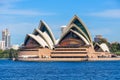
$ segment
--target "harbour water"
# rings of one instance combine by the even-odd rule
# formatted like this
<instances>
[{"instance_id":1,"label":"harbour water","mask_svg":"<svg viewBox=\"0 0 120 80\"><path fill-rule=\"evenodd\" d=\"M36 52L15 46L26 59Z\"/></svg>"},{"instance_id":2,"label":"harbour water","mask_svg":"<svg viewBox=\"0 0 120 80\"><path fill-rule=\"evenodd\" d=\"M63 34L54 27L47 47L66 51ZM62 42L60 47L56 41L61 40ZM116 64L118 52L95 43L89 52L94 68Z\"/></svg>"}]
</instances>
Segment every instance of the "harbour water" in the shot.
<instances>
[{"instance_id":1,"label":"harbour water","mask_svg":"<svg viewBox=\"0 0 120 80\"><path fill-rule=\"evenodd\" d=\"M4 60L0 60L0 80L120 80L120 61L104 61L86 62L26 62L18 61Z\"/></svg>"}]
</instances>

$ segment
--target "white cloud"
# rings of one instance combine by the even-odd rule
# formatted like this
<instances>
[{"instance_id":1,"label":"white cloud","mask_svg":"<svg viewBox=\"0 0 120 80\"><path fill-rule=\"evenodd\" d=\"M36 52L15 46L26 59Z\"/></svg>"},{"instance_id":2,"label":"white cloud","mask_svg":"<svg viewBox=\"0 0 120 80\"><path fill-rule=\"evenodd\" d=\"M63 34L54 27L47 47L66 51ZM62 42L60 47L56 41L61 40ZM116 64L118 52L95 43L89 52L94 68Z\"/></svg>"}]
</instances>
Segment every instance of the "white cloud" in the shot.
<instances>
[{"instance_id":1,"label":"white cloud","mask_svg":"<svg viewBox=\"0 0 120 80\"><path fill-rule=\"evenodd\" d=\"M24 9L15 9L16 6L18 2L22 1L24 0L0 0L0 14L3 15L19 15L32 16L36 16L41 15L42 16L51 15L55 15L55 13L48 12L44 12L32 10Z\"/></svg>"},{"instance_id":2,"label":"white cloud","mask_svg":"<svg viewBox=\"0 0 120 80\"><path fill-rule=\"evenodd\" d=\"M17 2L22 0L0 0L0 4L4 4Z\"/></svg>"},{"instance_id":3,"label":"white cloud","mask_svg":"<svg viewBox=\"0 0 120 80\"><path fill-rule=\"evenodd\" d=\"M105 0L103 4L106 6L119 6L119 1L117 0Z\"/></svg>"},{"instance_id":4,"label":"white cloud","mask_svg":"<svg viewBox=\"0 0 120 80\"><path fill-rule=\"evenodd\" d=\"M51 13L45 12L46 13L37 11L31 10L19 10L11 9L7 9L5 10L0 10L0 14L7 15L24 15L28 16L33 15L35 16L36 14L36 16L40 15L44 16L45 15L55 15L55 13Z\"/></svg>"},{"instance_id":5,"label":"white cloud","mask_svg":"<svg viewBox=\"0 0 120 80\"><path fill-rule=\"evenodd\" d=\"M22 0L0 0L0 9L6 9L14 7L14 3L20 2Z\"/></svg>"},{"instance_id":6,"label":"white cloud","mask_svg":"<svg viewBox=\"0 0 120 80\"><path fill-rule=\"evenodd\" d=\"M92 16L103 17L116 18L120 18L120 9L114 9L110 10L106 10L101 12L95 12L89 14Z\"/></svg>"},{"instance_id":7,"label":"white cloud","mask_svg":"<svg viewBox=\"0 0 120 80\"><path fill-rule=\"evenodd\" d=\"M108 35L112 34L112 30L107 28L99 28L95 29L96 28L90 30L93 36L94 35Z\"/></svg>"}]
</instances>

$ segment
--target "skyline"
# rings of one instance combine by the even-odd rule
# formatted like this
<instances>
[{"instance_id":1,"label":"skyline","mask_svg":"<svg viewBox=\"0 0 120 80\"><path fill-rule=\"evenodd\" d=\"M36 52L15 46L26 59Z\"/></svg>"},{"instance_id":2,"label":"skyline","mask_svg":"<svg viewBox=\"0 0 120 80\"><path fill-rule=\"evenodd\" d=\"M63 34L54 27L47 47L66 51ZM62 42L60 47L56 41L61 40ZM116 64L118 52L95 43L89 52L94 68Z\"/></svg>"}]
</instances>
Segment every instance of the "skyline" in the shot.
<instances>
[{"instance_id":1,"label":"skyline","mask_svg":"<svg viewBox=\"0 0 120 80\"><path fill-rule=\"evenodd\" d=\"M103 37L107 38L109 42L116 42L114 41L120 42L120 37L119 33L120 25L120 5L119 7L120 1L118 0L99 0L101 1L95 0L91 0L93 1L87 0L80 0L75 2L74 0L66 1L62 0L58 1L54 0L43 0L45 1L36 0L36 2L32 0L1 0L0 3L0 33L3 29L8 28L11 33L11 36L12 44L19 44L23 43L26 35L32 33L33 30L39 26L40 19L46 22L50 27L51 28L53 33L56 38L57 39L58 39L60 34L61 34L61 29L60 31L61 26L67 25L68 23L74 15L77 15L82 20L89 30L91 34L92 38L94 38L96 34L97 35L103 35ZM0 37L1 39L1 34Z\"/></svg>"}]
</instances>

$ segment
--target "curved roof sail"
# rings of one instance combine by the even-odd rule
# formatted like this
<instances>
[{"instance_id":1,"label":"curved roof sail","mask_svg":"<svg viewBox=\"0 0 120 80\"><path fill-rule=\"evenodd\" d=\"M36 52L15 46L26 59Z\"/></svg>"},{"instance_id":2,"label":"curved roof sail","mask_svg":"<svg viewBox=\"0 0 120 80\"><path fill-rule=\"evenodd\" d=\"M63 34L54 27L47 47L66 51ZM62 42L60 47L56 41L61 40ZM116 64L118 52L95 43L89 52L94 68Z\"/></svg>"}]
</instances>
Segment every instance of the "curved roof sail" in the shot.
<instances>
[{"instance_id":1,"label":"curved roof sail","mask_svg":"<svg viewBox=\"0 0 120 80\"><path fill-rule=\"evenodd\" d=\"M35 29L33 33L35 36L36 34L44 40L47 44L49 49L53 49L54 45L54 44L51 39L49 35L48 36L47 32L43 32L38 29Z\"/></svg>"},{"instance_id":2,"label":"curved roof sail","mask_svg":"<svg viewBox=\"0 0 120 80\"><path fill-rule=\"evenodd\" d=\"M40 47L41 46L44 47L49 45L45 44L47 43L45 42L44 41L41 37L33 35L34 34L27 34L26 38L24 42L24 45L26 45L29 39L30 38L34 40L34 42L38 43ZM34 45L34 44L33 43L33 45Z\"/></svg>"},{"instance_id":3,"label":"curved roof sail","mask_svg":"<svg viewBox=\"0 0 120 80\"><path fill-rule=\"evenodd\" d=\"M68 26L72 24L76 24L84 33L89 39L92 43L92 40L90 36L90 33L85 25L82 21L83 20L78 19L80 18L75 15L70 22Z\"/></svg>"},{"instance_id":4,"label":"curved roof sail","mask_svg":"<svg viewBox=\"0 0 120 80\"><path fill-rule=\"evenodd\" d=\"M65 32L63 32L63 33L58 43L59 43L63 40L67 33L71 31L80 37L86 44L87 45L92 45L91 42L85 34L77 25L73 24L69 25L65 30Z\"/></svg>"},{"instance_id":5,"label":"curved roof sail","mask_svg":"<svg viewBox=\"0 0 120 80\"><path fill-rule=\"evenodd\" d=\"M91 42L89 39L81 29L82 28L79 28L76 24L72 24L70 25L66 28L64 33L63 34L63 35L68 31L71 29L75 31L76 31L83 36L85 37L83 38L87 38L86 39L90 44ZM62 38L62 37L61 36L61 38Z\"/></svg>"},{"instance_id":6,"label":"curved roof sail","mask_svg":"<svg viewBox=\"0 0 120 80\"><path fill-rule=\"evenodd\" d=\"M82 35L75 31L71 29L70 31L71 31L75 34L79 36L86 44L87 45L91 45L89 43Z\"/></svg>"},{"instance_id":7,"label":"curved roof sail","mask_svg":"<svg viewBox=\"0 0 120 80\"><path fill-rule=\"evenodd\" d=\"M99 51L106 52L110 52L108 46L104 43L100 44L100 46L97 42L94 47L95 51Z\"/></svg>"},{"instance_id":8,"label":"curved roof sail","mask_svg":"<svg viewBox=\"0 0 120 80\"><path fill-rule=\"evenodd\" d=\"M36 34L42 38L48 45L48 48L50 48L50 46L49 42L48 42L46 37L44 36L43 31L42 33L39 29L35 29L33 33L35 35Z\"/></svg>"},{"instance_id":9,"label":"curved roof sail","mask_svg":"<svg viewBox=\"0 0 120 80\"><path fill-rule=\"evenodd\" d=\"M45 32L48 34L54 44L55 44L55 38L51 30L47 24L43 21L40 21L40 23L39 27L40 31Z\"/></svg>"},{"instance_id":10,"label":"curved roof sail","mask_svg":"<svg viewBox=\"0 0 120 80\"><path fill-rule=\"evenodd\" d=\"M86 37L84 37L76 31L75 31L71 29L65 33L64 34L61 39L62 40L59 40L58 44L60 44L64 39L68 37L72 37L72 36L70 32L72 32L72 34L73 34L77 35L75 37L80 39L77 40L81 39L86 45L90 45L90 43L84 38ZM74 37L74 36L73 35L73 37Z\"/></svg>"},{"instance_id":11,"label":"curved roof sail","mask_svg":"<svg viewBox=\"0 0 120 80\"><path fill-rule=\"evenodd\" d=\"M59 42L63 42L61 44L68 40L71 40L71 44L73 39L73 43L76 43L74 42L75 40L77 44L90 45L93 47L93 45L91 37L89 32L87 28L79 18L75 15L71 20L69 24L67 24L69 25L65 27L61 37L60 37L59 41L56 42L55 38L51 30L47 24L43 21L40 21L39 27L36 29L35 28L32 34L28 34L25 39L24 44L28 43L27 42L27 41L31 42L27 39L30 38L41 46L44 47L46 46L50 49L52 49L56 46L54 45L61 43Z\"/></svg>"},{"instance_id":12,"label":"curved roof sail","mask_svg":"<svg viewBox=\"0 0 120 80\"><path fill-rule=\"evenodd\" d=\"M105 52L110 52L108 47L105 43L101 43L103 44L100 44L100 46L103 50Z\"/></svg>"}]
</instances>

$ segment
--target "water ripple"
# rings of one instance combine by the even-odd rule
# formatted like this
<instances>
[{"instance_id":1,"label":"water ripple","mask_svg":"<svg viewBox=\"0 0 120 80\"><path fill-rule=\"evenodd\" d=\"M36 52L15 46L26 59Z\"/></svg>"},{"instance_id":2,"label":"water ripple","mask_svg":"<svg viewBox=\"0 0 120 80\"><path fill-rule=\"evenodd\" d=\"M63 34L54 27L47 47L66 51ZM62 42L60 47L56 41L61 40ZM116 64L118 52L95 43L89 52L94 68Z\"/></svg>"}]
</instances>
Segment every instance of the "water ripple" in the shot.
<instances>
[{"instance_id":1,"label":"water ripple","mask_svg":"<svg viewBox=\"0 0 120 80\"><path fill-rule=\"evenodd\" d=\"M24 62L18 61L4 60L0 60L0 80L120 80L120 61L113 61L91 62Z\"/></svg>"}]
</instances>

